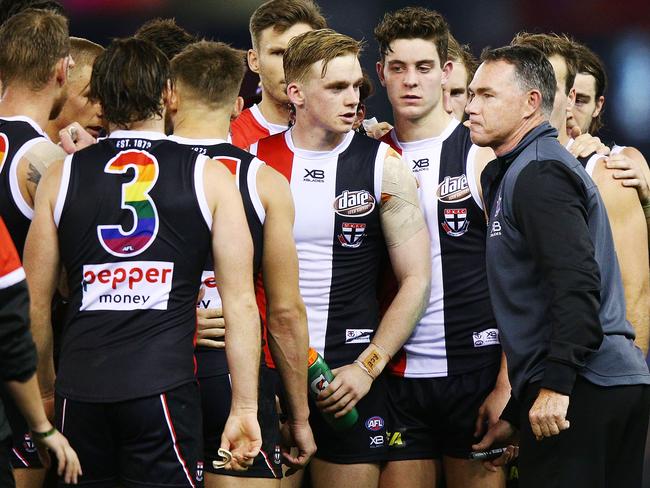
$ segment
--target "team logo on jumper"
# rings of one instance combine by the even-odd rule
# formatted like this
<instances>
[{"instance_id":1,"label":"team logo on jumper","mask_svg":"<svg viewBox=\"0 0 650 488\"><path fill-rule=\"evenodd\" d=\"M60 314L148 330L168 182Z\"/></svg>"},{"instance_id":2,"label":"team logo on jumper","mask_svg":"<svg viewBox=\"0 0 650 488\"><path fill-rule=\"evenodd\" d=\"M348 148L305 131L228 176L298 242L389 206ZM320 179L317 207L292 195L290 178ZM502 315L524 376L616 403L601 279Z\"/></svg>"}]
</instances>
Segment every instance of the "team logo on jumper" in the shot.
<instances>
[{"instance_id":1,"label":"team logo on jumper","mask_svg":"<svg viewBox=\"0 0 650 488\"><path fill-rule=\"evenodd\" d=\"M32 453L36 452L36 448L34 443L30 435L28 434L24 434L23 448L24 448L26 452L31 453Z\"/></svg>"},{"instance_id":2,"label":"team logo on jumper","mask_svg":"<svg viewBox=\"0 0 650 488\"><path fill-rule=\"evenodd\" d=\"M490 328L480 332L473 332L473 338L474 348L496 345L500 344L499 338L499 334L498 329L494 328Z\"/></svg>"},{"instance_id":3,"label":"team logo on jumper","mask_svg":"<svg viewBox=\"0 0 650 488\"><path fill-rule=\"evenodd\" d=\"M281 462L281 450L280 445L278 445L276 444L274 448L274 456L273 460L275 464L280 464Z\"/></svg>"},{"instance_id":4,"label":"team logo on jumper","mask_svg":"<svg viewBox=\"0 0 650 488\"><path fill-rule=\"evenodd\" d=\"M0 134L0 168L1 170L6 159L8 151L8 140L5 134L1 133Z\"/></svg>"},{"instance_id":5,"label":"team logo on jumper","mask_svg":"<svg viewBox=\"0 0 650 488\"><path fill-rule=\"evenodd\" d=\"M470 198L471 194L466 175L463 175L452 177L447 176L439 185L437 191L437 197L440 202L451 203L462 201Z\"/></svg>"},{"instance_id":6,"label":"team logo on jumper","mask_svg":"<svg viewBox=\"0 0 650 488\"><path fill-rule=\"evenodd\" d=\"M338 240L343 247L354 248L360 247L366 234L365 235L366 223L350 223L344 222L342 225L342 233L338 235Z\"/></svg>"},{"instance_id":7,"label":"team logo on jumper","mask_svg":"<svg viewBox=\"0 0 650 488\"><path fill-rule=\"evenodd\" d=\"M159 226L159 220L156 206L149 194L156 182L159 174L159 165L155 157L146 152L137 150L122 151L105 165L104 172L111 174L124 174L133 170L132 180L122 185L121 199L121 209L130 211L129 215L123 213L125 217L124 221L132 222L130 230L125 229L122 223L115 225L97 225L97 234L100 243L106 251L115 256L124 257L129 257L137 255L145 251L155 240Z\"/></svg>"},{"instance_id":8,"label":"team logo on jumper","mask_svg":"<svg viewBox=\"0 0 650 488\"><path fill-rule=\"evenodd\" d=\"M370 442L369 447L372 448L376 448L383 447L384 443L385 443L385 439L384 435L378 435L374 436L369 436L369 440Z\"/></svg>"},{"instance_id":9,"label":"team logo on jumper","mask_svg":"<svg viewBox=\"0 0 650 488\"><path fill-rule=\"evenodd\" d=\"M310 383L310 387L313 393L317 395L324 390L329 386L329 382L326 379L321 373L317 378L316 378Z\"/></svg>"},{"instance_id":10,"label":"team logo on jumper","mask_svg":"<svg viewBox=\"0 0 650 488\"><path fill-rule=\"evenodd\" d=\"M334 201L333 205L335 212L339 215L346 217L361 217L369 214L375 209L375 198L367 190L351 191L345 190L342 194L338 195Z\"/></svg>"},{"instance_id":11,"label":"team logo on jumper","mask_svg":"<svg viewBox=\"0 0 650 488\"><path fill-rule=\"evenodd\" d=\"M346 335L345 344L364 343L370 343L370 337L373 330L371 329L346 329Z\"/></svg>"},{"instance_id":12,"label":"team logo on jumper","mask_svg":"<svg viewBox=\"0 0 650 488\"><path fill-rule=\"evenodd\" d=\"M405 442L402 437L402 432L398 431L396 432L387 432L387 436L389 448L402 448L405 446Z\"/></svg>"},{"instance_id":13,"label":"team logo on jumper","mask_svg":"<svg viewBox=\"0 0 650 488\"><path fill-rule=\"evenodd\" d=\"M107 310L120 311L147 309L166 310L173 281L174 263L170 262L150 261L133 261L102 264L84 265L82 275L82 289L83 295L80 310Z\"/></svg>"},{"instance_id":14,"label":"team logo on jumper","mask_svg":"<svg viewBox=\"0 0 650 488\"><path fill-rule=\"evenodd\" d=\"M449 236L456 237L461 236L467 232L470 221L467 217L468 212L466 208L460 208L456 209L444 209L444 215L445 221L441 223L442 227Z\"/></svg>"},{"instance_id":15,"label":"team logo on jumper","mask_svg":"<svg viewBox=\"0 0 650 488\"><path fill-rule=\"evenodd\" d=\"M196 475L195 477L197 482L202 482L203 480L203 473L204 463L198 460L197 465L196 471Z\"/></svg>"},{"instance_id":16,"label":"team logo on jumper","mask_svg":"<svg viewBox=\"0 0 650 488\"><path fill-rule=\"evenodd\" d=\"M381 430L384 426L384 421L382 417L377 416L373 416L373 417L367 419L365 423L365 426L367 430L375 432Z\"/></svg>"},{"instance_id":17,"label":"team logo on jumper","mask_svg":"<svg viewBox=\"0 0 650 488\"><path fill-rule=\"evenodd\" d=\"M201 279L201 288L205 292L197 304L197 308L201 308L205 309L212 308L219 308L223 305L218 291L216 282L213 271L203 271Z\"/></svg>"}]
</instances>

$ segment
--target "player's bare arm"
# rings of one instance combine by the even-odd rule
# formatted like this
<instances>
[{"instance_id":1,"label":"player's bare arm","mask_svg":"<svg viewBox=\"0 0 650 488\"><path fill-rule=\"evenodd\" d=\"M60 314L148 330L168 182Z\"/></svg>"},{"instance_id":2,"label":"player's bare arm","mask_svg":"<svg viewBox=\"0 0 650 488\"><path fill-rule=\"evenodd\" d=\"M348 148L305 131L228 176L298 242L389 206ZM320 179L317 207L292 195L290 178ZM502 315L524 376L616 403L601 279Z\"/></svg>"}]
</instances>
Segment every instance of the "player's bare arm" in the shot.
<instances>
[{"instance_id":1,"label":"player's bare arm","mask_svg":"<svg viewBox=\"0 0 650 488\"><path fill-rule=\"evenodd\" d=\"M66 154L60 147L45 139L42 143L35 144L25 155L21 160L17 169L20 190L27 203L34 208L34 200L38 184L48 168L56 161L64 158Z\"/></svg>"},{"instance_id":2,"label":"player's bare arm","mask_svg":"<svg viewBox=\"0 0 650 488\"><path fill-rule=\"evenodd\" d=\"M429 299L431 267L429 234L419 205L416 180L398 155L391 148L385 158L382 185L382 205L380 211L380 218L392 266L398 285L398 292L382 319L371 344L362 352L354 363L334 370L335 379L322 394L318 406L327 412L336 412L337 418L349 412L368 391L372 383L381 373L392 357L409 337L425 309Z\"/></svg>"},{"instance_id":3,"label":"player's bare arm","mask_svg":"<svg viewBox=\"0 0 650 488\"><path fill-rule=\"evenodd\" d=\"M274 361L282 379L285 389L288 406L288 429L289 441L298 448L298 456L292 456L288 445L283 447L283 453L287 464L294 468L304 467L315 452L316 447L308 420L309 410L307 399L307 354L309 342L305 305L300 295L298 277L298 258L292 235L294 220L294 206L289 186L286 179L272 168L265 165L259 168L257 176L258 190L265 209L263 265L262 266L267 305L267 320L269 347Z\"/></svg>"},{"instance_id":4,"label":"player's bare arm","mask_svg":"<svg viewBox=\"0 0 650 488\"><path fill-rule=\"evenodd\" d=\"M204 186L207 201L213 216L212 235L215 276L222 302L225 322L238 325L226 328L227 356L232 383L232 399L230 415L223 432L221 447L232 451L233 459L225 468L240 470L251 465L261 446L261 434L257 419L257 399L260 351L261 345L259 315L254 293L252 278L252 265L253 249L240 194L229 171L217 161L208 160L204 170Z\"/></svg>"},{"instance_id":5,"label":"player's bare arm","mask_svg":"<svg viewBox=\"0 0 650 488\"><path fill-rule=\"evenodd\" d=\"M648 351L650 320L650 268L648 256L648 242L647 221L644 216L643 210L633 189L629 187L623 187L612 177L616 170L608 169L605 165L605 159L600 159L596 164L593 175L606 207L611 227L625 293L627 317L636 332L636 338L635 342L643 351L645 355Z\"/></svg>"},{"instance_id":6,"label":"player's bare arm","mask_svg":"<svg viewBox=\"0 0 650 488\"><path fill-rule=\"evenodd\" d=\"M53 334L51 322L51 301L57 286L60 274L60 263L57 230L53 217L53 212L60 184L63 161L59 160L53 164L42 180L36 195L34 215L26 241L24 251L24 266L31 297L30 308L31 328L38 355L38 378L41 389L41 394L47 406L52 407L54 398Z\"/></svg>"},{"instance_id":7,"label":"player's bare arm","mask_svg":"<svg viewBox=\"0 0 650 488\"><path fill-rule=\"evenodd\" d=\"M650 167L642 154L635 148L627 146L624 150L609 157L606 164L607 168L616 170L611 174L615 179L619 180L622 186L635 188L644 211L649 236L650 234Z\"/></svg>"}]
</instances>

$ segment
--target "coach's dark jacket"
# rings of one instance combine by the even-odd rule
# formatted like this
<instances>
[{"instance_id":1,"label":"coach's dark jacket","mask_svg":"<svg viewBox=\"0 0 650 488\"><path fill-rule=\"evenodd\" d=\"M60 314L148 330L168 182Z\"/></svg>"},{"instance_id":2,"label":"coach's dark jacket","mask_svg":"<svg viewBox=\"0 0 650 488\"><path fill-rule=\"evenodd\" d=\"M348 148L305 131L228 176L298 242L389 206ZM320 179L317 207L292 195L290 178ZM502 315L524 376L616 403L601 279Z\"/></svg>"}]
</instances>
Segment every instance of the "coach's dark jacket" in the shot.
<instances>
[{"instance_id":1,"label":"coach's dark jacket","mask_svg":"<svg viewBox=\"0 0 650 488\"><path fill-rule=\"evenodd\" d=\"M528 383L541 381L541 386L570 396L577 374L597 385L608 386L650 383L650 375L642 353L634 344L634 331L626 319L623 287L606 210L595 185L578 161L558 142L556 131L546 122L529 132L513 150L491 162L482 175L483 193L489 213L487 245L487 268L491 297L500 333L500 339L507 358L514 398L520 397Z\"/></svg>"}]
</instances>

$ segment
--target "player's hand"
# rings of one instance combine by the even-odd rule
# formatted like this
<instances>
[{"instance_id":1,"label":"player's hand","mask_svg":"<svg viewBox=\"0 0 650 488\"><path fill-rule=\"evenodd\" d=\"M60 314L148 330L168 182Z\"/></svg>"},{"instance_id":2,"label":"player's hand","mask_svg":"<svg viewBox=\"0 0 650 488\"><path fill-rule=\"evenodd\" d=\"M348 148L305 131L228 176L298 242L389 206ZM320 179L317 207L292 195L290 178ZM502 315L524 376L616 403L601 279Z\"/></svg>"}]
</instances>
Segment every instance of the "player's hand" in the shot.
<instances>
[{"instance_id":1,"label":"player's hand","mask_svg":"<svg viewBox=\"0 0 650 488\"><path fill-rule=\"evenodd\" d=\"M610 151L609 147L602 143L600 139L587 133L588 134L583 134L575 138L574 142L568 150L575 157L587 157L594 153L594 152L601 155L608 155Z\"/></svg>"},{"instance_id":2,"label":"player's hand","mask_svg":"<svg viewBox=\"0 0 650 488\"><path fill-rule=\"evenodd\" d=\"M55 454L58 463L57 468L57 473L59 477L63 477L66 484L77 484L78 477L82 475L82 471L78 457L76 453L72 448L65 437L57 431L53 434L44 438L40 438L37 436L32 436L39 457L44 467L49 468L51 463L49 451L51 451ZM51 430L51 426L43 431Z\"/></svg>"},{"instance_id":3,"label":"player's hand","mask_svg":"<svg viewBox=\"0 0 650 488\"><path fill-rule=\"evenodd\" d=\"M483 466L488 470L494 472L498 471L501 467L517 457L519 452L518 443L516 436L517 432L513 425L509 422L500 418L495 424L490 427L485 435L479 443L472 445L472 451L485 451L490 449L495 443L502 444L506 444L506 451L499 457L495 459L483 461Z\"/></svg>"},{"instance_id":4,"label":"player's hand","mask_svg":"<svg viewBox=\"0 0 650 488\"><path fill-rule=\"evenodd\" d=\"M606 164L606 168L618 170L611 175L616 179L620 180L623 186L635 188L642 204L646 204L650 203L650 182L646 176L641 165L638 161L620 153L607 157Z\"/></svg>"},{"instance_id":5,"label":"player's hand","mask_svg":"<svg viewBox=\"0 0 650 488\"><path fill-rule=\"evenodd\" d=\"M370 125L364 125L364 129L365 129L368 136L378 140L391 130L393 129L393 126L387 122L380 122Z\"/></svg>"},{"instance_id":6,"label":"player's hand","mask_svg":"<svg viewBox=\"0 0 650 488\"><path fill-rule=\"evenodd\" d=\"M72 154L91 145L96 143L96 139L89 133L77 122L74 122L58 132L61 146L67 154Z\"/></svg>"},{"instance_id":7,"label":"player's hand","mask_svg":"<svg viewBox=\"0 0 650 488\"><path fill-rule=\"evenodd\" d=\"M281 435L281 446L284 463L290 468L285 475L290 475L306 466L316 451L316 447L311 428L307 419L298 421L290 419L281 425L280 431ZM291 455L291 448L297 448L297 455Z\"/></svg>"},{"instance_id":8,"label":"player's hand","mask_svg":"<svg viewBox=\"0 0 650 488\"><path fill-rule=\"evenodd\" d=\"M510 388L500 386L496 386L486 398L479 409L476 423L474 436L478 438L484 433L486 423L488 428L488 429L495 425L499 420L499 418L510 398Z\"/></svg>"},{"instance_id":9,"label":"player's hand","mask_svg":"<svg viewBox=\"0 0 650 488\"><path fill-rule=\"evenodd\" d=\"M334 413L336 418L342 417L352 410L359 400L367 394L372 384L372 378L359 367L355 364L349 364L333 370L334 379L325 390L321 392L316 403L318 408L327 413Z\"/></svg>"},{"instance_id":10,"label":"player's hand","mask_svg":"<svg viewBox=\"0 0 650 488\"><path fill-rule=\"evenodd\" d=\"M237 471L246 471L253 463L255 458L259 453L262 443L261 433L257 418L257 410L237 411L231 411L222 434L220 447L229 451L232 455L232 459L225 465L225 469L229 469Z\"/></svg>"},{"instance_id":11,"label":"player's hand","mask_svg":"<svg viewBox=\"0 0 650 488\"><path fill-rule=\"evenodd\" d=\"M570 397L545 388L541 388L536 400L531 408L529 412L529 419L533 433L538 441L544 438L559 434L563 430L570 428L570 423L566 418Z\"/></svg>"},{"instance_id":12,"label":"player's hand","mask_svg":"<svg viewBox=\"0 0 650 488\"><path fill-rule=\"evenodd\" d=\"M225 339L225 322L221 308L201 308L197 307L197 345L200 346L218 349L223 349L225 346L224 337ZM200 305L202 300L205 295L205 288L201 287L199 293L197 300L197 305Z\"/></svg>"}]
</instances>

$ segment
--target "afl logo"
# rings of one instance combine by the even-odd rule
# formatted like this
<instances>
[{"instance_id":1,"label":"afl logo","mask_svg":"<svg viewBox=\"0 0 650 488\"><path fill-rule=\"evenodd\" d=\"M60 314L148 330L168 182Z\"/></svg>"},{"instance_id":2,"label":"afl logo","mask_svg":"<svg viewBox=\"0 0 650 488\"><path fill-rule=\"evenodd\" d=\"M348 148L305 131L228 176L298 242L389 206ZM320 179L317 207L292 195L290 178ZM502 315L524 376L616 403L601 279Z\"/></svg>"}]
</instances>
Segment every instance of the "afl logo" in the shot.
<instances>
[{"instance_id":1,"label":"afl logo","mask_svg":"<svg viewBox=\"0 0 650 488\"><path fill-rule=\"evenodd\" d=\"M384 421L382 417L376 416L374 416L366 420L365 425L368 431L377 431L381 430L384 426Z\"/></svg>"},{"instance_id":2,"label":"afl logo","mask_svg":"<svg viewBox=\"0 0 650 488\"><path fill-rule=\"evenodd\" d=\"M349 217L361 217L369 214L375 209L375 198L367 190L351 191L345 190L342 194L338 195L334 201L333 206L335 213L342 216Z\"/></svg>"},{"instance_id":3,"label":"afl logo","mask_svg":"<svg viewBox=\"0 0 650 488\"><path fill-rule=\"evenodd\" d=\"M440 202L449 203L462 201L470 198L471 194L468 184L466 175L463 175L452 177L447 176L439 185L437 191L437 197Z\"/></svg>"}]
</instances>

